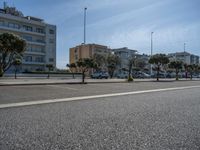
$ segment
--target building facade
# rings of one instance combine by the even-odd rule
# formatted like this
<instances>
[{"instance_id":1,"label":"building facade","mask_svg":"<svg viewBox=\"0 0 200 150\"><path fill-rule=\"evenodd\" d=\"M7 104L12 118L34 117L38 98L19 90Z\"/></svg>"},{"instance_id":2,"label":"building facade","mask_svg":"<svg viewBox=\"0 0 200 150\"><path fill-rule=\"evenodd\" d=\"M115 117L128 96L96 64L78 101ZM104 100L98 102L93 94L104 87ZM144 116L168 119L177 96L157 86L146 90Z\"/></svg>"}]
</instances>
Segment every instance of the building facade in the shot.
<instances>
[{"instance_id":1,"label":"building facade","mask_svg":"<svg viewBox=\"0 0 200 150\"><path fill-rule=\"evenodd\" d=\"M31 71L43 71L47 69L45 64L52 64L55 68L56 66L56 26L45 23L44 20L35 17L27 16L26 17L19 11L14 7L9 7L5 5L3 9L0 9L0 34L5 33L13 33L26 40L26 45L27 43L26 49L24 53L23 58L21 69L22 72ZM11 67L10 72L12 72L12 68Z\"/></svg>"},{"instance_id":2,"label":"building facade","mask_svg":"<svg viewBox=\"0 0 200 150\"><path fill-rule=\"evenodd\" d=\"M112 49L112 50L116 56L117 55L120 59L120 63L117 67L117 71L116 69L115 74L119 74L123 72L123 68L128 68L129 59L132 57L135 57L137 54L137 50L128 49L127 47L122 47L124 48Z\"/></svg>"},{"instance_id":3,"label":"building facade","mask_svg":"<svg viewBox=\"0 0 200 150\"><path fill-rule=\"evenodd\" d=\"M187 52L175 52L177 53L172 53L168 54L168 56L170 60L170 61L175 60L182 61L183 63L190 64L199 64L199 56L192 54L191 54Z\"/></svg>"},{"instance_id":4,"label":"building facade","mask_svg":"<svg viewBox=\"0 0 200 150\"><path fill-rule=\"evenodd\" d=\"M94 44L84 44L71 48L70 49L70 64L72 63L76 63L79 59L90 58L91 58L95 55L93 54L98 54L106 56L110 54L111 53L111 49L106 46L102 45Z\"/></svg>"}]
</instances>

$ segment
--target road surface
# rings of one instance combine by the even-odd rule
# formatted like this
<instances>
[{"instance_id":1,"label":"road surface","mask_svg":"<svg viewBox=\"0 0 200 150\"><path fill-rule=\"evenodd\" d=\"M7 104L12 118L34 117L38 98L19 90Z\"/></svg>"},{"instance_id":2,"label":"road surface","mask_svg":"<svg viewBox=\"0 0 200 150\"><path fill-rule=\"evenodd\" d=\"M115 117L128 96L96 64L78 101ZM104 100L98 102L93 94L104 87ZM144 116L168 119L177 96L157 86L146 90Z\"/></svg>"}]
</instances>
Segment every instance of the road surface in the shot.
<instances>
[{"instance_id":1,"label":"road surface","mask_svg":"<svg viewBox=\"0 0 200 150\"><path fill-rule=\"evenodd\" d=\"M54 150L57 149L94 150L98 149L103 150L107 150L116 149L120 150L125 149L144 149L149 150L162 149L185 149L200 150L200 87L194 87L193 88L159 91L146 93L134 94L87 99L76 101L72 101L29 106L15 107L0 109L0 149L4 150L19 149L27 149L31 150L38 149L50 149ZM11 102L19 102L19 95L18 99ZM124 92L128 90L121 90Z\"/></svg>"}]
</instances>

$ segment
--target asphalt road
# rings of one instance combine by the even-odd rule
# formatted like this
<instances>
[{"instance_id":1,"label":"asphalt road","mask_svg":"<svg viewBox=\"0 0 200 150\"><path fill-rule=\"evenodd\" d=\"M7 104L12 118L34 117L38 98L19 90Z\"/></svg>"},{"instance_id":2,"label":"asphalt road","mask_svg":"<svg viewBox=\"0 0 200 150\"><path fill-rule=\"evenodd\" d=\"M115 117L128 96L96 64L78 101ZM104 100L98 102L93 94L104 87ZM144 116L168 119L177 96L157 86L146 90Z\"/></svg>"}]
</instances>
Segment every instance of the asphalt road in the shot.
<instances>
[{"instance_id":1,"label":"asphalt road","mask_svg":"<svg viewBox=\"0 0 200 150\"><path fill-rule=\"evenodd\" d=\"M104 94L114 93L125 92L136 91L147 90L156 89L169 88L176 87L189 86L200 85L200 81L182 81L176 82L170 81L164 82L145 82L123 83L106 83L100 84L102 83L94 84L78 84L72 85L68 84L64 85L38 85L16 86L0 86L0 104L14 103L21 102L34 101L43 100L54 99L67 98L81 96L97 95Z\"/></svg>"},{"instance_id":2,"label":"asphalt road","mask_svg":"<svg viewBox=\"0 0 200 150\"><path fill-rule=\"evenodd\" d=\"M19 149L30 150L54 150L58 149L89 150L110 150L114 149L121 150L143 149L150 150L179 149L200 150L200 88L193 88L191 89L187 89L170 91L156 92L122 96L101 98L80 101L76 101L39 105L12 108L0 109L0 149L5 150Z\"/></svg>"}]
</instances>

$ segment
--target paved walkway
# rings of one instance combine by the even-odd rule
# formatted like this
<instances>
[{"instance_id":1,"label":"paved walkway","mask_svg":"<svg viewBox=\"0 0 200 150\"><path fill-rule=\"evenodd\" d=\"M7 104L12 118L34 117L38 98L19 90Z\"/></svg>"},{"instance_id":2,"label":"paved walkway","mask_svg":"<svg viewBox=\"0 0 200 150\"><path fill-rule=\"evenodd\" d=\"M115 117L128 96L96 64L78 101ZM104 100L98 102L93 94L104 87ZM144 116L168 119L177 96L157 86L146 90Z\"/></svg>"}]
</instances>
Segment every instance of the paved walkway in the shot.
<instances>
[{"instance_id":1,"label":"paved walkway","mask_svg":"<svg viewBox=\"0 0 200 150\"><path fill-rule=\"evenodd\" d=\"M5 79L0 79L0 86L13 85L37 85L54 84L80 84L82 80L80 79L50 79L52 78L48 79L44 79L30 78L25 78L13 79L3 78ZM114 83L127 82L126 79L85 79L85 82L88 83Z\"/></svg>"},{"instance_id":2,"label":"paved walkway","mask_svg":"<svg viewBox=\"0 0 200 150\"><path fill-rule=\"evenodd\" d=\"M73 79L54 78L50 79L32 78L21 78L17 79L7 78L0 78L0 86L6 86L11 85L9 86L16 85L38 85L55 84L80 84L81 82L81 78ZM85 79L85 82L88 83L124 83L128 81L125 79ZM134 79L134 82L149 82L156 81L156 79ZM175 79L160 79L160 81L166 82L175 81ZM185 79L181 79L180 81L185 81ZM200 79L195 79L198 80L200 81Z\"/></svg>"}]
</instances>

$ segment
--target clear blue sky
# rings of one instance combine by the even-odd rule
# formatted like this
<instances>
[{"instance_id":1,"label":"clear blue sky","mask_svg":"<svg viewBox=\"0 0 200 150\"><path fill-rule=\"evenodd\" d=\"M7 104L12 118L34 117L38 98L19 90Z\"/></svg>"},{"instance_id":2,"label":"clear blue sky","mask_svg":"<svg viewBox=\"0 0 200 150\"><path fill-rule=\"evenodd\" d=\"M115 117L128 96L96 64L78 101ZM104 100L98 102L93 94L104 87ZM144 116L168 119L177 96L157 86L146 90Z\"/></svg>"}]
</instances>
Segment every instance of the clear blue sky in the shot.
<instances>
[{"instance_id":1,"label":"clear blue sky","mask_svg":"<svg viewBox=\"0 0 200 150\"><path fill-rule=\"evenodd\" d=\"M186 43L186 51L199 55L200 55L200 0L56 0L5 0L10 6L15 6L25 14L23 15L28 15L42 18L48 23L57 25L57 68L64 68L69 61L69 48L79 44L83 42L83 11L84 7L88 7L87 14L87 43L96 43L106 45L112 48L127 47L138 50L141 54L143 53L150 54L150 35L153 30L154 34L153 36L154 40L154 53L167 53L179 51L183 51L183 44ZM2 5L3 7L3 0Z\"/></svg>"}]
</instances>

